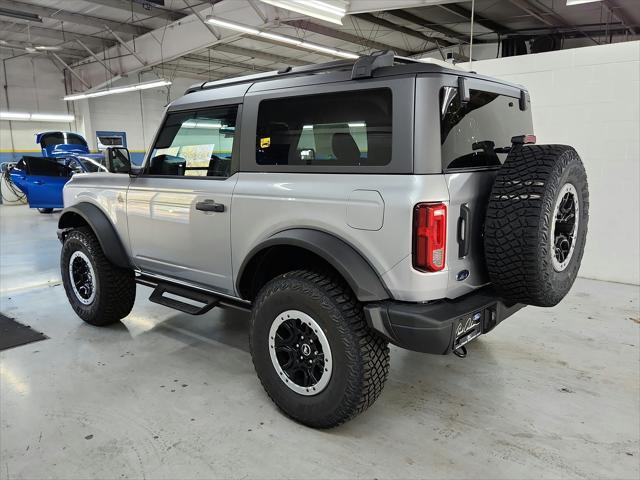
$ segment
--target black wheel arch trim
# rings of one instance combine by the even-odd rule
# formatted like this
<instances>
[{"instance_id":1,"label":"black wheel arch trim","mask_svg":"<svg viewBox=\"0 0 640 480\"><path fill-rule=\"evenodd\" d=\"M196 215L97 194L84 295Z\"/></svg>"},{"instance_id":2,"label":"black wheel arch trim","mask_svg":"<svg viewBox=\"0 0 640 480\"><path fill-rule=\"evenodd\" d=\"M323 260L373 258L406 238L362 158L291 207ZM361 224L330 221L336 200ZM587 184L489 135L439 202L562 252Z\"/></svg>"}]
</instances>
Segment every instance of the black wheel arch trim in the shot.
<instances>
[{"instance_id":1,"label":"black wheel arch trim","mask_svg":"<svg viewBox=\"0 0 640 480\"><path fill-rule=\"evenodd\" d=\"M385 300L391 297L379 276L371 265L357 250L347 243L334 235L319 230L304 228L295 228L279 232L269 237L253 248L245 258L239 269L236 282L237 292L241 291L240 287L245 269L256 255L268 248L276 246L293 246L305 249L319 256L331 265L345 280L351 288L359 301L366 302Z\"/></svg>"},{"instance_id":2,"label":"black wheel arch trim","mask_svg":"<svg viewBox=\"0 0 640 480\"><path fill-rule=\"evenodd\" d=\"M58 237L63 240L65 231L78 226L74 214L82 218L94 232L103 251L108 260L117 266L123 268L133 268L132 264L120 238L113 225L107 216L99 207L87 202L82 202L64 209L58 223Z\"/></svg>"}]
</instances>

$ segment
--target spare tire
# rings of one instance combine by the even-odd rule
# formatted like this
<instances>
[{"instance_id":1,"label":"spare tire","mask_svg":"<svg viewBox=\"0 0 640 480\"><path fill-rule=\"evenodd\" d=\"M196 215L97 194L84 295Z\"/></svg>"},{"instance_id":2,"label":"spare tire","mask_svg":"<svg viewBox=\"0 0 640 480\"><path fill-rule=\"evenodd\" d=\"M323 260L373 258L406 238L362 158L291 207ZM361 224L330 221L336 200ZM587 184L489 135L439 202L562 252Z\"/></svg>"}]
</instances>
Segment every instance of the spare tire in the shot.
<instances>
[{"instance_id":1,"label":"spare tire","mask_svg":"<svg viewBox=\"0 0 640 480\"><path fill-rule=\"evenodd\" d=\"M490 279L500 296L514 302L546 307L556 305L569 291L578 273L585 245L588 219L589 198L586 172L579 156L572 147L563 145L528 145L514 147L496 176L489 200L485 221L484 240L485 256Z\"/></svg>"}]
</instances>

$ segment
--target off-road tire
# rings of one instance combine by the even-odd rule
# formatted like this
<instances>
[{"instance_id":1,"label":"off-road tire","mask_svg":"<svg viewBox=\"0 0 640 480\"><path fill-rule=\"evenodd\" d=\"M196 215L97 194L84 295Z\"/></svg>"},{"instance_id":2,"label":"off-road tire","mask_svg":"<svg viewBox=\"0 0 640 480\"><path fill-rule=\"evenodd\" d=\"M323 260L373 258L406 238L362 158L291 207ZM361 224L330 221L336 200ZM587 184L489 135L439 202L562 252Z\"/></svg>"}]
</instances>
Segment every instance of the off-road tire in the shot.
<instances>
[{"instance_id":1,"label":"off-road tire","mask_svg":"<svg viewBox=\"0 0 640 480\"><path fill-rule=\"evenodd\" d=\"M38 212L42 214L50 214L52 213L54 209L52 208L37 208Z\"/></svg>"},{"instance_id":2,"label":"off-road tire","mask_svg":"<svg viewBox=\"0 0 640 480\"><path fill-rule=\"evenodd\" d=\"M316 428L329 428L337 426L363 412L372 405L381 393L389 371L389 349L386 341L369 329L364 318L362 307L346 284L341 280L332 276L304 270L297 270L280 275L266 284L257 295L250 318L250 347L255 370L266 392L274 402L286 415L303 424ZM320 393L310 396L302 395L290 389L277 373L269 353L269 332L272 324L281 313L290 309L301 311L312 317L322 329L330 345L333 362L333 370L328 384Z\"/></svg>"},{"instance_id":3,"label":"off-road tire","mask_svg":"<svg viewBox=\"0 0 640 480\"><path fill-rule=\"evenodd\" d=\"M577 275L583 255L587 232L589 197L586 172L579 156L572 147L563 145L527 145L513 150L499 171L492 189L486 214L484 237L485 258L490 279L500 296L515 302L546 307L556 305L569 291ZM575 247L564 270L558 271L553 265L552 231L555 220L554 211L560 192L568 183L575 188L579 205L577 231L574 237Z\"/></svg>"},{"instance_id":4,"label":"off-road tire","mask_svg":"<svg viewBox=\"0 0 640 480\"><path fill-rule=\"evenodd\" d=\"M94 326L105 326L117 322L129 314L134 304L136 292L136 285L133 271L121 268L114 265L106 258L97 239L91 230L87 228L77 228L66 234L61 253L61 274L67 297L73 309L82 320ZM83 252L91 263L95 277L94 281L95 297L91 303L87 304L81 303L73 289L69 269L70 260L75 251Z\"/></svg>"}]
</instances>

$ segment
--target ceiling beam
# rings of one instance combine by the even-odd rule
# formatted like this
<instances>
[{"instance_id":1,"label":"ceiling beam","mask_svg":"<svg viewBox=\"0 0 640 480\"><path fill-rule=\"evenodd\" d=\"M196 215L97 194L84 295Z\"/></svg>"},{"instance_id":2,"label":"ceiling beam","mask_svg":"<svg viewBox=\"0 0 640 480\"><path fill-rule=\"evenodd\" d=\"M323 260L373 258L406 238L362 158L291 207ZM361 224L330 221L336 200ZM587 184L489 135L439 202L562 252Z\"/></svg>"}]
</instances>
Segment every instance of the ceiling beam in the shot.
<instances>
[{"instance_id":1,"label":"ceiling beam","mask_svg":"<svg viewBox=\"0 0 640 480\"><path fill-rule=\"evenodd\" d=\"M552 8L537 0L510 0L511 3L517 6L522 10L528 13L542 22L552 27L572 27L583 36L589 39L596 44L601 44L597 40L588 34L576 27L566 20Z\"/></svg>"},{"instance_id":2,"label":"ceiling beam","mask_svg":"<svg viewBox=\"0 0 640 480\"><path fill-rule=\"evenodd\" d=\"M66 48L61 45L44 45L38 42L33 42L14 40L4 41L6 40L0 40L0 47L7 49L13 48L26 50L28 48L32 48L36 46L43 46L55 48L55 52L59 55L68 57L79 58L85 58L87 54L78 49ZM31 53L46 53L53 50L42 50L42 49L35 52L28 52Z\"/></svg>"},{"instance_id":3,"label":"ceiling beam","mask_svg":"<svg viewBox=\"0 0 640 480\"><path fill-rule=\"evenodd\" d=\"M135 35L141 35L151 30L144 27L106 19L60 9L26 3L14 0L0 0L0 7L37 15L55 20L96 27L102 30L106 24L115 31Z\"/></svg>"},{"instance_id":4,"label":"ceiling beam","mask_svg":"<svg viewBox=\"0 0 640 480\"><path fill-rule=\"evenodd\" d=\"M487 29L499 34L505 34L510 32L510 29L503 25L475 12L474 13L474 22ZM471 21L471 11L457 4L445 4L443 5L437 5L441 8L462 18L466 21Z\"/></svg>"},{"instance_id":5,"label":"ceiling beam","mask_svg":"<svg viewBox=\"0 0 640 480\"><path fill-rule=\"evenodd\" d=\"M172 62L167 62L156 66L151 69L162 75L167 75L167 69L171 73L175 73L179 72L194 75L198 77L214 80L216 80L228 77L229 75L220 74L216 72L188 66L183 64L179 61L174 61Z\"/></svg>"},{"instance_id":6,"label":"ceiling beam","mask_svg":"<svg viewBox=\"0 0 640 480\"><path fill-rule=\"evenodd\" d=\"M265 51L255 50L242 47L231 44L218 44L210 47L212 51L218 51L235 55L264 60L284 65L299 66L305 65L308 63L296 59L280 55L269 53Z\"/></svg>"},{"instance_id":7,"label":"ceiling beam","mask_svg":"<svg viewBox=\"0 0 640 480\"><path fill-rule=\"evenodd\" d=\"M36 38L41 37L60 41L66 43L75 41L76 37L91 46L98 46L102 48L116 44L114 40L102 38L102 37L63 31L24 23L17 23L0 21L0 31L5 32L16 33Z\"/></svg>"},{"instance_id":8,"label":"ceiling beam","mask_svg":"<svg viewBox=\"0 0 640 480\"><path fill-rule=\"evenodd\" d=\"M173 22L185 17L187 15L181 12L160 7L150 2L140 3L130 0L85 0L92 3L117 9L122 10L146 17L163 19Z\"/></svg>"},{"instance_id":9,"label":"ceiling beam","mask_svg":"<svg viewBox=\"0 0 640 480\"><path fill-rule=\"evenodd\" d=\"M456 39L469 44L470 39L469 36L455 31L451 29L440 25L436 23L404 10L389 10L388 14L417 25L443 34L448 37Z\"/></svg>"},{"instance_id":10,"label":"ceiling beam","mask_svg":"<svg viewBox=\"0 0 640 480\"><path fill-rule=\"evenodd\" d=\"M420 40L431 43L435 45L448 46L455 45L455 44L445 39L430 37L420 32L397 24L369 13L363 13L359 14L354 14L355 17L364 21L375 24Z\"/></svg>"},{"instance_id":11,"label":"ceiling beam","mask_svg":"<svg viewBox=\"0 0 640 480\"><path fill-rule=\"evenodd\" d=\"M198 20L198 16L212 15L226 20L260 28L268 28L274 26L263 23L253 10L249 3L232 0L214 0L215 4L206 2L194 7L199 15L191 13L182 20L158 28L135 38L135 50L148 64L143 66L133 55L121 56L117 65L118 74L105 80L104 69L100 64L90 64L84 63L77 68L84 80L91 84L93 89L101 88L105 85L112 84L125 76L148 70L157 65L178 61L182 56L200 53L223 43L228 50L230 44L243 35L230 29L220 29L221 38L217 38ZM98 54L100 58L110 58L118 55L123 47L120 44ZM295 19L286 11L281 11L279 20L283 21ZM252 52L249 58L259 58L263 52ZM270 50L266 47L257 47L256 50ZM132 50L134 43L131 39L128 44ZM75 85L74 89L82 89L82 85ZM284 64L295 64L287 59ZM307 50L304 54L309 55Z\"/></svg>"},{"instance_id":12,"label":"ceiling beam","mask_svg":"<svg viewBox=\"0 0 640 480\"><path fill-rule=\"evenodd\" d=\"M526 0L510 0L510 2L518 7L522 10L543 23L551 26L555 25L554 21L553 21L546 17L551 15L545 15L544 12L539 11L535 6L531 4Z\"/></svg>"},{"instance_id":13,"label":"ceiling beam","mask_svg":"<svg viewBox=\"0 0 640 480\"><path fill-rule=\"evenodd\" d=\"M241 62L236 62L200 54L189 54L181 57L181 60L203 64L217 65L244 70L253 70L262 72L273 70L262 66L252 65Z\"/></svg>"},{"instance_id":14,"label":"ceiling beam","mask_svg":"<svg viewBox=\"0 0 640 480\"><path fill-rule=\"evenodd\" d=\"M618 6L613 0L603 0L604 6L610 11L612 15L618 18L627 28L632 35L637 34L638 30L633 26L633 22L629 19L623 7Z\"/></svg>"},{"instance_id":15,"label":"ceiling beam","mask_svg":"<svg viewBox=\"0 0 640 480\"><path fill-rule=\"evenodd\" d=\"M330 37L339 39L357 45L363 46L373 50L395 50L399 55L406 56L416 53L404 49L379 42L343 31L322 25L306 20L291 20L283 23L308 31Z\"/></svg>"}]
</instances>

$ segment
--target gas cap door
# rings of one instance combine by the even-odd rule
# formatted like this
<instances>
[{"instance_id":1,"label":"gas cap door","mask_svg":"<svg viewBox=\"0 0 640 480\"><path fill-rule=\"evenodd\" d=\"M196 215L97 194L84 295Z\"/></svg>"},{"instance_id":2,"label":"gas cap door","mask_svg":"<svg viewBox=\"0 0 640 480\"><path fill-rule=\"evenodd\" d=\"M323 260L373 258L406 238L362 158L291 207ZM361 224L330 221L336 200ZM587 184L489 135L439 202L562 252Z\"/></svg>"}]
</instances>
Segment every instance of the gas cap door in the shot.
<instances>
[{"instance_id":1,"label":"gas cap door","mask_svg":"<svg viewBox=\"0 0 640 480\"><path fill-rule=\"evenodd\" d=\"M376 190L359 190L352 190L347 203L346 216L347 224L354 229L375 231L382 229L384 218L384 202L380 193Z\"/></svg>"}]
</instances>

